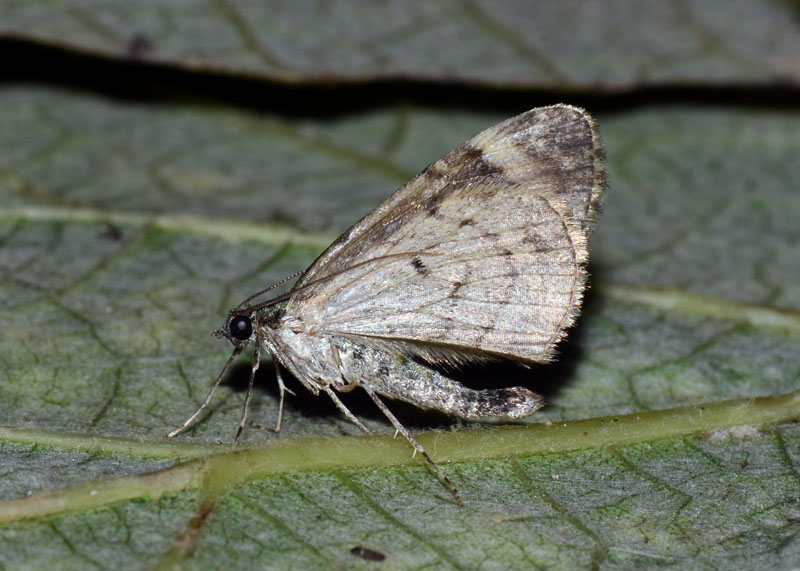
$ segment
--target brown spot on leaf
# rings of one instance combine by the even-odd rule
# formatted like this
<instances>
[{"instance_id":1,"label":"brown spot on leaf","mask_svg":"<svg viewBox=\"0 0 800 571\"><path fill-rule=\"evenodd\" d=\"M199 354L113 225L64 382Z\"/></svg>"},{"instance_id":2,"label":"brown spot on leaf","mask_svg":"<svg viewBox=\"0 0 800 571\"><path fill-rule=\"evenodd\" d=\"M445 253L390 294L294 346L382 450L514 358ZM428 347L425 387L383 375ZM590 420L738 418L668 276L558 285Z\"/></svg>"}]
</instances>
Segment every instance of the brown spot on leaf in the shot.
<instances>
[{"instance_id":1,"label":"brown spot on leaf","mask_svg":"<svg viewBox=\"0 0 800 571\"><path fill-rule=\"evenodd\" d=\"M128 59L132 61L140 61L145 59L149 56L153 49L153 45L150 39L144 34L140 32L137 32L130 38L126 47L125 54Z\"/></svg>"},{"instance_id":2,"label":"brown spot on leaf","mask_svg":"<svg viewBox=\"0 0 800 571\"><path fill-rule=\"evenodd\" d=\"M357 546L350 549L350 553L353 555L361 558L368 561L381 561L385 560L386 556L384 553L377 551L361 546Z\"/></svg>"},{"instance_id":3,"label":"brown spot on leaf","mask_svg":"<svg viewBox=\"0 0 800 571\"><path fill-rule=\"evenodd\" d=\"M121 228L115 224L107 222L102 225L101 232L104 237L117 241L121 240L123 236Z\"/></svg>"},{"instance_id":4,"label":"brown spot on leaf","mask_svg":"<svg viewBox=\"0 0 800 571\"><path fill-rule=\"evenodd\" d=\"M215 501L208 499L203 499L198 507L196 512L189 520L185 526L167 549L167 556L177 557L183 559L191 556L195 549L198 536L201 532L205 524L214 511L215 505Z\"/></svg>"}]
</instances>

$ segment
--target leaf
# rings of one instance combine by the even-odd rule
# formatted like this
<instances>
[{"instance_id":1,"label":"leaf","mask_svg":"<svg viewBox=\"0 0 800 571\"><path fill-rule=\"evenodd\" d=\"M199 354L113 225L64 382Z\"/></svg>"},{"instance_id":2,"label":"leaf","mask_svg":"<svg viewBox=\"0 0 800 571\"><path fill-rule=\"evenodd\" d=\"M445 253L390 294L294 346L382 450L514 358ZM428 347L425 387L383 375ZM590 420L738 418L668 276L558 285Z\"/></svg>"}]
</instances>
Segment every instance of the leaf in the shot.
<instances>
[{"instance_id":1,"label":"leaf","mask_svg":"<svg viewBox=\"0 0 800 571\"><path fill-rule=\"evenodd\" d=\"M650 105L596 114L609 156L610 190L592 242L592 285L581 320L561 346L559 362L527 371L490 367L474 372L479 382L527 385L546 394L548 404L523 427L452 426L446 419L393 406L462 491L467 506L459 509L448 492L356 390L345 402L377 435L363 438L330 404L292 385L281 437L247 429L239 451L230 446L240 413L248 364L244 358L201 422L176 441L162 439L196 409L231 349L208 335L241 298L308 265L331 240L420 169L482 129L523 109L468 110L452 105L379 102L366 111L355 106L344 113L285 114L170 98L138 100L44 84L5 84L0 92L0 425L0 564L10 568L349 567L374 565L350 553L356 545L384 553L387 568L651 567L792 568L800 563L800 424L799 366L800 300L798 116L780 109L694 103ZM278 420L274 376L262 373L251 414L266 426ZM2 9L32 11L30 2Z\"/></svg>"},{"instance_id":2,"label":"leaf","mask_svg":"<svg viewBox=\"0 0 800 571\"><path fill-rule=\"evenodd\" d=\"M147 62L195 71L296 83L360 82L393 79L440 82L444 80L486 86L520 88L556 87L625 90L637 85L768 85L780 82L797 83L800 72L796 56L800 48L797 4L790 1L742 0L724 5L702 0L640 3L630 2L597 3L586 0L563 2L529 2L474 0L374 2L367 7L355 0L332 3L296 2L204 2L192 0L179 3L139 2L135 4L86 0L69 0L56 3L7 0L0 9L0 36L123 62Z\"/></svg>"}]
</instances>

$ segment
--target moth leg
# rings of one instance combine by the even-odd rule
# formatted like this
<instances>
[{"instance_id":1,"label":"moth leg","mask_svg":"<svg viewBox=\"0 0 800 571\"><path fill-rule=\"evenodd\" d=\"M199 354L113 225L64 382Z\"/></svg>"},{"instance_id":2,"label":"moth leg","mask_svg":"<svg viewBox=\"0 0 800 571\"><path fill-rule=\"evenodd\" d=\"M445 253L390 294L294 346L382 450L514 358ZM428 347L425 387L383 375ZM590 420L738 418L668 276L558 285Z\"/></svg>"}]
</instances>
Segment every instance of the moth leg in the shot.
<instances>
[{"instance_id":1,"label":"moth leg","mask_svg":"<svg viewBox=\"0 0 800 571\"><path fill-rule=\"evenodd\" d=\"M352 414L335 394L333 390L330 386L325 386L324 390L329 396L336 406L345 417L365 433L369 435L370 430L367 428Z\"/></svg>"},{"instance_id":2,"label":"moth leg","mask_svg":"<svg viewBox=\"0 0 800 571\"><path fill-rule=\"evenodd\" d=\"M284 394L287 392L293 396L296 396L294 392L285 387L280 371L280 366L278 360L273 357L273 362L278 383L280 401L279 402L279 410L277 424L275 429L250 421L251 426L253 426L259 429L275 433L280 433L281 429L284 406Z\"/></svg>"},{"instance_id":3,"label":"moth leg","mask_svg":"<svg viewBox=\"0 0 800 571\"><path fill-rule=\"evenodd\" d=\"M236 357L242 352L243 348L238 346L234 350L214 383L205 400L195 412L184 422L182 426L164 436L167 438L172 438L185 431L208 405L216 391L220 385L229 367Z\"/></svg>"},{"instance_id":4,"label":"moth leg","mask_svg":"<svg viewBox=\"0 0 800 571\"><path fill-rule=\"evenodd\" d=\"M254 381L255 375L260 366L260 342L257 337L255 346L253 362L251 366L251 372L242 412L241 420L234 439L237 444L238 440L247 422L247 413L254 385Z\"/></svg>"},{"instance_id":5,"label":"moth leg","mask_svg":"<svg viewBox=\"0 0 800 571\"><path fill-rule=\"evenodd\" d=\"M412 445L415 451L420 453L425 459L439 478L448 486L455 498L459 506L463 507L464 503L458 490L446 474L432 459L418 442L390 411L376 393L373 392L369 387L362 385L363 388L385 416L386 416L396 429L396 433L402 434L407 441Z\"/></svg>"}]
</instances>

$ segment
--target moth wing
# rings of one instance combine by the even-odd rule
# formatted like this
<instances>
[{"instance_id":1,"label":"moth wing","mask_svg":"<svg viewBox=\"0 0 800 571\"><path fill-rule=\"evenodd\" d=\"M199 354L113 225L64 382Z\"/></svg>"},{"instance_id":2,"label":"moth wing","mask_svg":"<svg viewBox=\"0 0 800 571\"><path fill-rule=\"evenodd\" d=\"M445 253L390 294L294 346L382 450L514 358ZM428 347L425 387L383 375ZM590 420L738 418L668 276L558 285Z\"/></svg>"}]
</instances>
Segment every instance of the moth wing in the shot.
<instances>
[{"instance_id":1,"label":"moth wing","mask_svg":"<svg viewBox=\"0 0 800 571\"><path fill-rule=\"evenodd\" d=\"M578 312L584 287L587 256L587 235L604 188L602 151L591 117L581 109L564 105L533 109L486 130L435 162L347 231L320 256L293 288L284 316L309 333L371 338L376 342L403 343L422 356L451 352L466 355L484 352L531 361L546 361Z\"/></svg>"}]
</instances>

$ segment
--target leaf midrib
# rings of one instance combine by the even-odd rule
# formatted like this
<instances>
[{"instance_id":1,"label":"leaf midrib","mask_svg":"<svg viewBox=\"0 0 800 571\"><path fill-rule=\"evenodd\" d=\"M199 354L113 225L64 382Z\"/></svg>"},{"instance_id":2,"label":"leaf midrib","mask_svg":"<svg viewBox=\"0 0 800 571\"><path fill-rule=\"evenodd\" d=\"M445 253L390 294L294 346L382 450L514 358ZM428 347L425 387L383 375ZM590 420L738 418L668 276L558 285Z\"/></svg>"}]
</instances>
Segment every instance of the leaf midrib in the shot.
<instances>
[{"instance_id":1,"label":"leaf midrib","mask_svg":"<svg viewBox=\"0 0 800 571\"><path fill-rule=\"evenodd\" d=\"M323 437L287 437L233 451L220 452L218 446L188 443L94 436L0 426L0 440L95 453L117 453L149 458L173 458L182 462L170 468L147 474L97 480L0 503L0 524L63 512L96 507L123 500L172 494L188 489L200 489L213 494L235 484L262 477L316 470L365 469L411 465L421 461L411 457L406 443L386 435ZM691 406L564 422L448 431L429 431L416 437L432 457L442 464L561 453L622 446L727 430L740 426L759 428L800 419L800 389L786 394L729 400ZM731 431L725 437L738 438L737 432Z\"/></svg>"}]
</instances>

